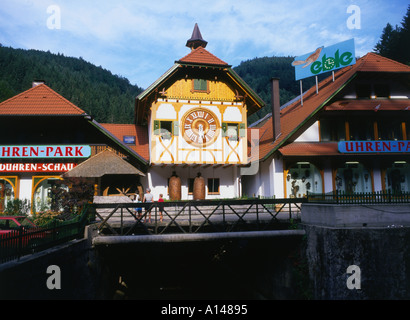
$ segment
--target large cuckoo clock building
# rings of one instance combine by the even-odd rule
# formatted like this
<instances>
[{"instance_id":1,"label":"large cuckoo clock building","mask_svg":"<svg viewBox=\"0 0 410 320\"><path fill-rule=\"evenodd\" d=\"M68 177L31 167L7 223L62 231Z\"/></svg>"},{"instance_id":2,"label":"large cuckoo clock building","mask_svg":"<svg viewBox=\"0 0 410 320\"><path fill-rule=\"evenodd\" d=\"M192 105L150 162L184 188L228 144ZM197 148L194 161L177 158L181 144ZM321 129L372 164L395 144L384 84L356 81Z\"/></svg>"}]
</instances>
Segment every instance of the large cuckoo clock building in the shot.
<instances>
[{"instance_id":1,"label":"large cuckoo clock building","mask_svg":"<svg viewBox=\"0 0 410 320\"><path fill-rule=\"evenodd\" d=\"M200 174L205 184L205 199L241 197L240 168L248 165L248 142L247 121L248 115L260 109L265 104L234 71L230 65L206 50L207 42L203 39L197 24L195 26L191 37L185 45L190 49L187 55L176 61L172 67L136 98L136 126L147 126L149 139L149 157L150 167L147 174L145 186L150 187L156 198L161 193L166 196L169 191L169 178L175 174L181 179L181 199L193 199L194 179Z\"/></svg>"}]
</instances>

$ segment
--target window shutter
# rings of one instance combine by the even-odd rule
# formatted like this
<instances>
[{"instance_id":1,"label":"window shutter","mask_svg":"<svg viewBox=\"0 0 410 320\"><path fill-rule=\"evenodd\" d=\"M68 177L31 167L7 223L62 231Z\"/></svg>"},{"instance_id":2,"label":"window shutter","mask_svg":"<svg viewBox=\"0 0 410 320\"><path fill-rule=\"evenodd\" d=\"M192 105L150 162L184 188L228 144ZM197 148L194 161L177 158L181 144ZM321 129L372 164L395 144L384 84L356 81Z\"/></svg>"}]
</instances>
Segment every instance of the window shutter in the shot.
<instances>
[{"instance_id":1,"label":"window shutter","mask_svg":"<svg viewBox=\"0 0 410 320\"><path fill-rule=\"evenodd\" d=\"M160 133L160 124L159 120L154 120L154 134L157 135Z\"/></svg>"},{"instance_id":2,"label":"window shutter","mask_svg":"<svg viewBox=\"0 0 410 320\"><path fill-rule=\"evenodd\" d=\"M227 123L222 123L222 137L225 137L227 132Z\"/></svg>"},{"instance_id":3,"label":"window shutter","mask_svg":"<svg viewBox=\"0 0 410 320\"><path fill-rule=\"evenodd\" d=\"M177 121L173 121L173 135L175 136L179 136L179 122Z\"/></svg>"}]
</instances>

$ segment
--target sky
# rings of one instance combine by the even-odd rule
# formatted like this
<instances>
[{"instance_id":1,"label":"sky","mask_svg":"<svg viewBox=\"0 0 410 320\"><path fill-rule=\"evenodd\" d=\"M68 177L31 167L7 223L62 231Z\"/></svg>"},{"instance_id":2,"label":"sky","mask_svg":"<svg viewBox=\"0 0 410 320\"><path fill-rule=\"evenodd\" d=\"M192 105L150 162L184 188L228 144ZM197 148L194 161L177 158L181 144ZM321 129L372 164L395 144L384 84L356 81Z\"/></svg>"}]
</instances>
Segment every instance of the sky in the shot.
<instances>
[{"instance_id":1,"label":"sky","mask_svg":"<svg viewBox=\"0 0 410 320\"><path fill-rule=\"evenodd\" d=\"M372 51L379 40L386 24L400 25L410 3L408 0L290 0L286 1L272 0L211 0L203 1L181 0L152 0L148 1L136 0L0 0L0 44L7 47L40 50L72 57L80 57L115 74L128 79L131 83L145 89L169 69L175 62L189 53L190 49L185 46L197 22L204 40L208 42L207 50L234 67L247 60L260 57L283 56L299 56L313 51L320 46L329 46L354 37L357 58Z\"/></svg>"}]
</instances>

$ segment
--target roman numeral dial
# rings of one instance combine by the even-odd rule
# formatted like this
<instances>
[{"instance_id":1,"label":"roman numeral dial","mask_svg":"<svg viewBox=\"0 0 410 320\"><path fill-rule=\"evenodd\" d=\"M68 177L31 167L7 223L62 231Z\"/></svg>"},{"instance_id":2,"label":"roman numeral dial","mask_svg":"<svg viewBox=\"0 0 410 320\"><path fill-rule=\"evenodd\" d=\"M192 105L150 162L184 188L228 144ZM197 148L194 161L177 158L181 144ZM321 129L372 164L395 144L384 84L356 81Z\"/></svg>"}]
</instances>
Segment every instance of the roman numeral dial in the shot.
<instances>
[{"instance_id":1,"label":"roman numeral dial","mask_svg":"<svg viewBox=\"0 0 410 320\"><path fill-rule=\"evenodd\" d=\"M213 143L219 135L220 127L219 122L217 118L211 111L201 108L196 108L189 111L183 116L181 126L182 134L185 140L189 143L194 146L200 147L204 147L209 145Z\"/></svg>"}]
</instances>

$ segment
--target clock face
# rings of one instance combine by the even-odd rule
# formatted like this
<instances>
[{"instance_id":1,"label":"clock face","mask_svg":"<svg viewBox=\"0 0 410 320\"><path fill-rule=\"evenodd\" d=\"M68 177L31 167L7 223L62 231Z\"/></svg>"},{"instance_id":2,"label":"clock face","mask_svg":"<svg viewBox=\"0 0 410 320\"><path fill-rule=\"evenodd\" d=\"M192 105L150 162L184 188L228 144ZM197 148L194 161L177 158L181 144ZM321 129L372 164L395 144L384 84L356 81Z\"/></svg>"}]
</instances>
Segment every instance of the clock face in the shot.
<instances>
[{"instance_id":1,"label":"clock face","mask_svg":"<svg viewBox=\"0 0 410 320\"><path fill-rule=\"evenodd\" d=\"M181 125L182 127L182 134L185 140L192 145L199 147L204 147L214 142L219 134L220 127L219 122L216 116L210 111L206 110L202 108L196 108L189 111L183 116Z\"/></svg>"}]
</instances>

